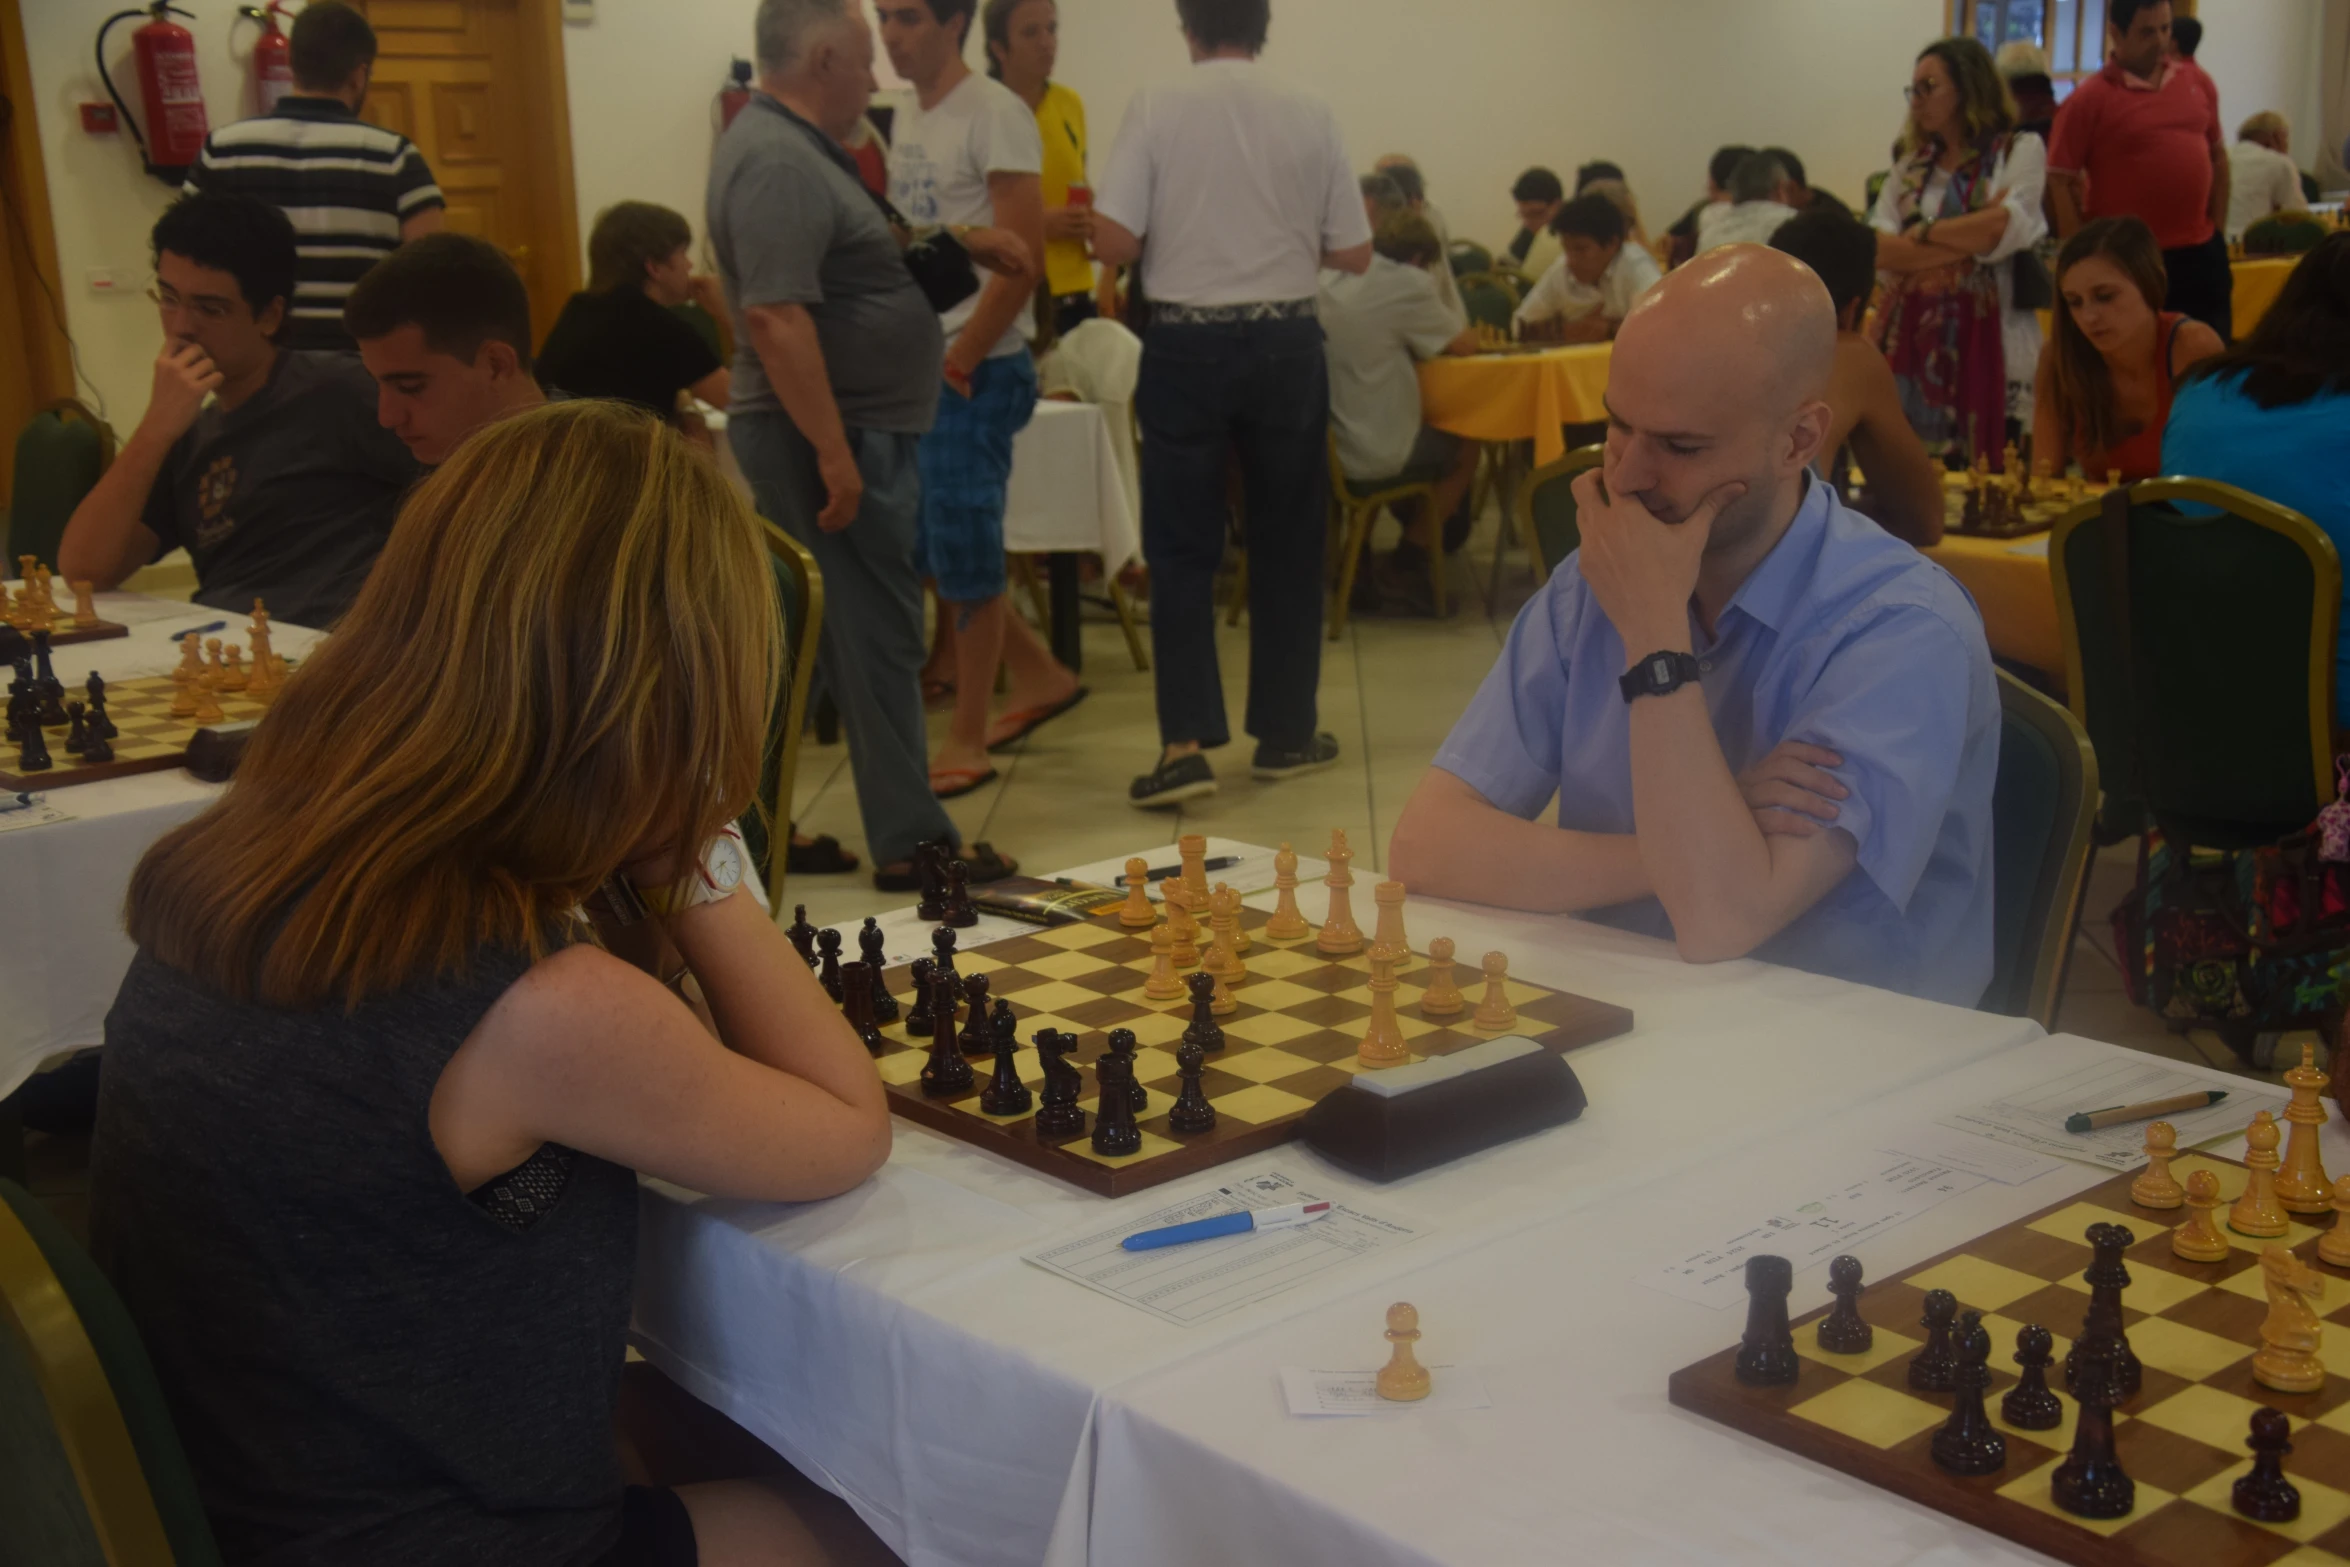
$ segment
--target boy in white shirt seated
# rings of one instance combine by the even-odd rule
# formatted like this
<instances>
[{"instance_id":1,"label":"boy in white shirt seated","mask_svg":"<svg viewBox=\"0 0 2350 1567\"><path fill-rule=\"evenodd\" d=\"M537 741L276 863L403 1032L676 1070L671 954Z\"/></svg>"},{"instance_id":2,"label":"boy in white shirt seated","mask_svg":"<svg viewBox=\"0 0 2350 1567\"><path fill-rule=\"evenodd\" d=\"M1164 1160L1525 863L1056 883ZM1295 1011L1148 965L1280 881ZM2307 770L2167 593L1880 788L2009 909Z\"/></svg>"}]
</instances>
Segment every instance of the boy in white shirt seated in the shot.
<instances>
[{"instance_id":1,"label":"boy in white shirt seated","mask_svg":"<svg viewBox=\"0 0 2350 1567\"><path fill-rule=\"evenodd\" d=\"M1537 282L1517 308L1514 320L1521 339L1575 343L1610 341L1635 300L1662 275L1647 249L1629 242L1622 211L1603 195L1588 192L1563 205L1550 223L1561 244L1562 256Z\"/></svg>"}]
</instances>

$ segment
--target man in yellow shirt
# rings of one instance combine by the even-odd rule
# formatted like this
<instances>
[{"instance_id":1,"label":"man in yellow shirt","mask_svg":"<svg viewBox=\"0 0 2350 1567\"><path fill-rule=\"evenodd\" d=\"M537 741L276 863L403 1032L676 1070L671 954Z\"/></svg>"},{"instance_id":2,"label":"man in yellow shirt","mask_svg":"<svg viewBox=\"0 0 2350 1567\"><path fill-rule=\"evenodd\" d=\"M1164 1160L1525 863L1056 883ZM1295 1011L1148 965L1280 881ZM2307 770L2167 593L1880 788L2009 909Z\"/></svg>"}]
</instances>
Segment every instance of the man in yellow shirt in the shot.
<instances>
[{"instance_id":1,"label":"man in yellow shirt","mask_svg":"<svg viewBox=\"0 0 2350 1567\"><path fill-rule=\"evenodd\" d=\"M1054 300L1057 329L1063 332L1096 314L1094 269L1089 248L1092 232L1091 192L1087 184L1085 111L1079 95L1049 78L1057 59L1057 0L987 0L982 18L990 72L1029 105L1035 114L1044 150L1040 185L1045 214L1046 287Z\"/></svg>"}]
</instances>

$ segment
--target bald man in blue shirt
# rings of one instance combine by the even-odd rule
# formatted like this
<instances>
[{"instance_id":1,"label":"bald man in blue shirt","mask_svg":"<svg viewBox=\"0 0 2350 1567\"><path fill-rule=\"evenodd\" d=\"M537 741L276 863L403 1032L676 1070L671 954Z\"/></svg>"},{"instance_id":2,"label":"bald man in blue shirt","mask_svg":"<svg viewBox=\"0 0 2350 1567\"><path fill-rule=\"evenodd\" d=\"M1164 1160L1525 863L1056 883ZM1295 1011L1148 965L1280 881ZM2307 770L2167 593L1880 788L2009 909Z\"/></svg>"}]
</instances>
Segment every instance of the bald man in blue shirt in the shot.
<instances>
[{"instance_id":1,"label":"bald man in blue shirt","mask_svg":"<svg viewBox=\"0 0 2350 1567\"><path fill-rule=\"evenodd\" d=\"M1407 806L1391 842L1392 873L1423 895L1568 913L1668 939L1693 963L1746 956L1972 1007L1992 969L1992 798L2001 714L1990 655L1975 605L1942 569L1842 504L1812 472L1832 417L1825 399L1835 348L1835 314L1825 287L1796 259L1742 244L1709 252L1650 289L1623 324L1610 365L1606 462L1575 481L1583 543L1520 614L1503 652ZM1535 820L1556 792L1557 826Z\"/></svg>"}]
</instances>

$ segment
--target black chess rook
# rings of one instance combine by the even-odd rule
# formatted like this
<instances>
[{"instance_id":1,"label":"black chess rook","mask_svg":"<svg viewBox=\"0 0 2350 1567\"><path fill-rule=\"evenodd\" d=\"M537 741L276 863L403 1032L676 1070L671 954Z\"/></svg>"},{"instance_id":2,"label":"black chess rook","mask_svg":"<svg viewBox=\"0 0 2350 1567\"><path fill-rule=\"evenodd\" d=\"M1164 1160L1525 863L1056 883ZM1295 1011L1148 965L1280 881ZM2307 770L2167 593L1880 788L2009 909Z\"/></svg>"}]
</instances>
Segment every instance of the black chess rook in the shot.
<instances>
[{"instance_id":1,"label":"black chess rook","mask_svg":"<svg viewBox=\"0 0 2350 1567\"><path fill-rule=\"evenodd\" d=\"M1757 1254L1746 1259L1745 1282L1749 1297L1746 1326L1733 1365L1738 1381L1752 1385L1782 1385L1796 1382L1801 1367L1789 1326L1787 1300L1792 1287L1792 1265L1785 1257Z\"/></svg>"}]
</instances>

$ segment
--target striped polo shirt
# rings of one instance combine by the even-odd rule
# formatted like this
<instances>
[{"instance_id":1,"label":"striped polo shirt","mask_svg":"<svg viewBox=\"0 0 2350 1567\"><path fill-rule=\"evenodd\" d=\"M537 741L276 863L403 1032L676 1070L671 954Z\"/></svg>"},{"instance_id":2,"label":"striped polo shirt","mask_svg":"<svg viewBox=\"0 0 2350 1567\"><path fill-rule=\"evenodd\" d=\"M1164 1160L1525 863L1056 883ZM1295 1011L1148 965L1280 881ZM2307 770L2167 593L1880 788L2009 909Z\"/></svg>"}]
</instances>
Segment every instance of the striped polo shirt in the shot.
<instances>
[{"instance_id":1,"label":"striped polo shirt","mask_svg":"<svg viewBox=\"0 0 2350 1567\"><path fill-rule=\"evenodd\" d=\"M295 227L298 249L297 284L281 346L303 349L352 349L354 345L342 326L342 306L352 286L375 262L399 247L404 220L445 203L430 169L414 144L396 132L361 121L337 99L288 95L272 113L213 130L185 185L185 191L250 195L283 209Z\"/></svg>"}]
</instances>

